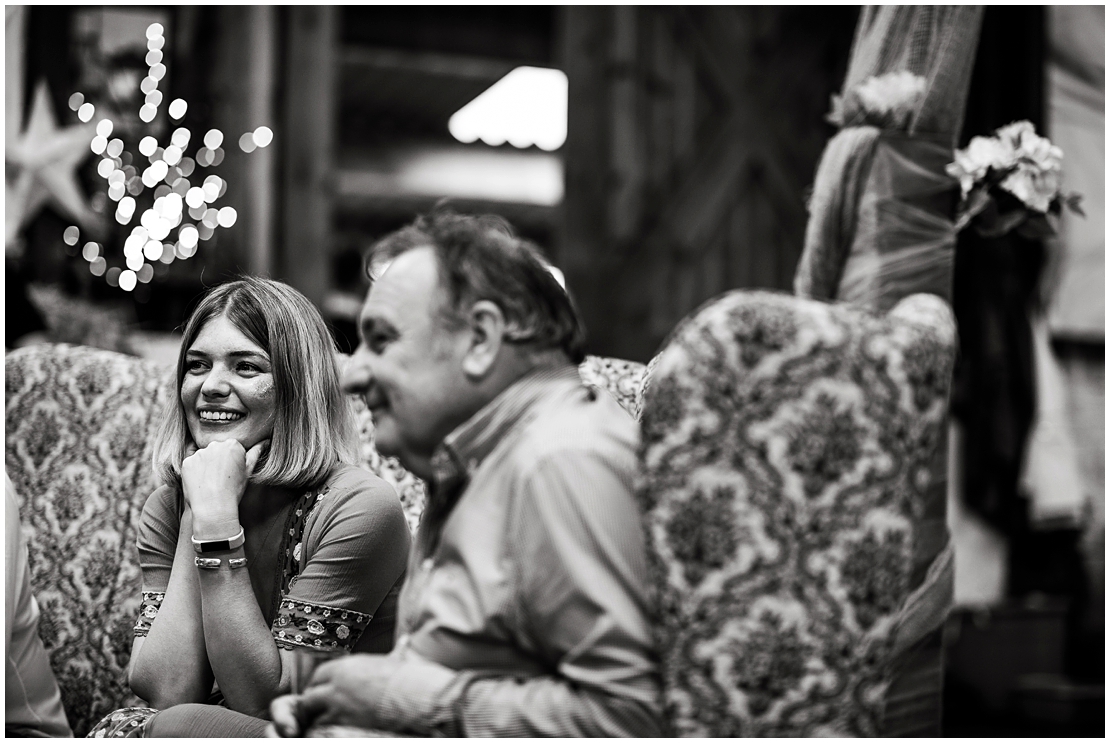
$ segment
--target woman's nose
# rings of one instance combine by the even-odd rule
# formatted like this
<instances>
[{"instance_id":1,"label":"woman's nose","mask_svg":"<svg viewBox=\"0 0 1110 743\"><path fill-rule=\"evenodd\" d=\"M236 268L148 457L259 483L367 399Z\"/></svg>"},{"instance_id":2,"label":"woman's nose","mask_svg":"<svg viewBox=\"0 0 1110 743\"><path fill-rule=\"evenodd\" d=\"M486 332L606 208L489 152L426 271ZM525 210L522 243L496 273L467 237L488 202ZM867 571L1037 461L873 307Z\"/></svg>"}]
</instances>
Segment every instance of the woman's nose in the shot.
<instances>
[{"instance_id":1,"label":"woman's nose","mask_svg":"<svg viewBox=\"0 0 1110 743\"><path fill-rule=\"evenodd\" d=\"M201 388L201 393L207 397L223 397L228 395L230 391L230 386L225 372L217 368L212 368L205 378Z\"/></svg>"}]
</instances>

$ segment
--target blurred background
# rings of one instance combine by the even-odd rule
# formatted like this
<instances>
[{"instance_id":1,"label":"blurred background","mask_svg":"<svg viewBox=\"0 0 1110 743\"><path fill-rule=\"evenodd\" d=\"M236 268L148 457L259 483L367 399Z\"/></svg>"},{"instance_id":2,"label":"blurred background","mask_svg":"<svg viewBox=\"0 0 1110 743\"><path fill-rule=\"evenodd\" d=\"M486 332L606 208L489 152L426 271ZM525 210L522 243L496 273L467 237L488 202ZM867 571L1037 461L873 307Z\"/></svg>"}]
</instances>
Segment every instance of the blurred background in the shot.
<instances>
[{"instance_id":1,"label":"blurred background","mask_svg":"<svg viewBox=\"0 0 1110 743\"><path fill-rule=\"evenodd\" d=\"M807 223L806 195L824 145L836 129L824 119L847 67L859 7L241 6L6 6L6 348L38 342L81 343L172 362L179 327L203 290L244 272L286 280L320 306L344 352L356 344L354 319L366 287L360 257L372 242L447 197L458 211L496 212L542 246L564 275L587 323L590 352L647 362L675 323L712 296L737 287L790 290ZM957 605L947 625L946 732L954 735L1101 734L1104 715L1104 8L993 5L986 10L960 146L1013 120L1028 119L1065 151L1065 190L1082 192L1087 218L1065 217L1061 234L1044 253L992 262L958 249L954 303L965 340L954 386L949 521L957 547ZM1042 347L1033 343L1027 319L1030 304L1037 306ZM170 231L186 212L196 229ZM984 368L997 370L990 390L981 388Z\"/></svg>"}]
</instances>

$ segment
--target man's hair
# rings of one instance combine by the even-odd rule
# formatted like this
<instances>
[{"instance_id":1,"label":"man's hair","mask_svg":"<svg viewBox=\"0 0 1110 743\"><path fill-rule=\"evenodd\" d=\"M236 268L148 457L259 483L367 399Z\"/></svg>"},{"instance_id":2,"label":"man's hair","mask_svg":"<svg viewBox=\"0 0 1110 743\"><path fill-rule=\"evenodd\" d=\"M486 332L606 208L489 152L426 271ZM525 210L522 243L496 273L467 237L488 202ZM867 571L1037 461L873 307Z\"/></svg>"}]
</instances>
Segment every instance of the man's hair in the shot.
<instances>
[{"instance_id":1,"label":"man's hair","mask_svg":"<svg viewBox=\"0 0 1110 743\"><path fill-rule=\"evenodd\" d=\"M320 313L302 294L285 284L267 279L247 277L216 287L205 295L185 325L178 356L174 393L167 403L154 448L154 470L163 483L175 487L180 486L180 467L191 438L179 393L186 373L186 354L205 325L214 318L225 317L240 331L269 354L274 384L274 424L269 451L263 456L252 480L269 485L291 487L309 487L319 484L337 462L355 463L357 455L357 440L352 409L340 386L335 343Z\"/></svg>"},{"instance_id":2,"label":"man's hair","mask_svg":"<svg viewBox=\"0 0 1110 743\"><path fill-rule=\"evenodd\" d=\"M465 314L476 301L485 300L495 303L505 316L507 327L505 338L508 342L533 344L540 349L561 349L573 363L578 364L584 359L585 332L571 298L549 269L550 265L535 244L515 236L506 220L496 215L462 215L447 209L439 209L419 217L411 224L381 239L369 251L366 270L373 281L383 265L407 251L422 247L433 247L438 262L440 282L446 296L439 308L440 319L449 327L465 322Z\"/></svg>"}]
</instances>

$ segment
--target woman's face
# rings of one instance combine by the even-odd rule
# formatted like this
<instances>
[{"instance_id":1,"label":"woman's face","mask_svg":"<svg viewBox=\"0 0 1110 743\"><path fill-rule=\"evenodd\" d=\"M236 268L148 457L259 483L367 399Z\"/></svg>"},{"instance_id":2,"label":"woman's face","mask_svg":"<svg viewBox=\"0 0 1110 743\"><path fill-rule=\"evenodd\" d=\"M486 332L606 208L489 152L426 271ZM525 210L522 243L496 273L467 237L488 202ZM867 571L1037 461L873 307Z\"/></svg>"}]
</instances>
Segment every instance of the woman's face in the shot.
<instances>
[{"instance_id":1,"label":"woman's face","mask_svg":"<svg viewBox=\"0 0 1110 743\"><path fill-rule=\"evenodd\" d=\"M197 448L203 448L215 441L235 439L246 449L272 436L275 410L275 395L273 373L269 355L222 315L208 320L186 352L184 378L179 392L189 431Z\"/></svg>"}]
</instances>

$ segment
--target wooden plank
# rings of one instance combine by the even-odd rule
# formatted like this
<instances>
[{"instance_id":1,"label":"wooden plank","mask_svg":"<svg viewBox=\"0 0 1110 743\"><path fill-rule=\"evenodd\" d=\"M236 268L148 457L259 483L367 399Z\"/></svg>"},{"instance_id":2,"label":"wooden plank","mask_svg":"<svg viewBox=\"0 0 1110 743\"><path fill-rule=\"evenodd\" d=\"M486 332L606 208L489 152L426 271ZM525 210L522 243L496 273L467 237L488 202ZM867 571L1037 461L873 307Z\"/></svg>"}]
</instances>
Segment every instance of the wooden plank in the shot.
<instances>
[{"instance_id":1,"label":"wooden plank","mask_svg":"<svg viewBox=\"0 0 1110 743\"><path fill-rule=\"evenodd\" d=\"M276 197L276 146L269 146L250 153L246 160L246 181L248 185L244 200L245 212L243 216L248 270L255 275L270 275L273 269L274 209ZM252 130L263 125L275 129L276 66L277 62L277 21L274 6L257 5L248 8L249 57L247 73L248 82L246 100L246 128ZM235 147L236 143L230 137L226 147Z\"/></svg>"},{"instance_id":2,"label":"wooden plank","mask_svg":"<svg viewBox=\"0 0 1110 743\"><path fill-rule=\"evenodd\" d=\"M282 149L284 160L283 184L282 251L279 270L282 277L319 306L329 285L333 197L331 177L334 154L336 90L337 11L333 6L288 6L286 58L286 98L284 108L285 136Z\"/></svg>"}]
</instances>

